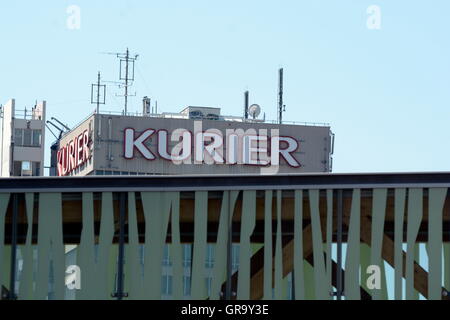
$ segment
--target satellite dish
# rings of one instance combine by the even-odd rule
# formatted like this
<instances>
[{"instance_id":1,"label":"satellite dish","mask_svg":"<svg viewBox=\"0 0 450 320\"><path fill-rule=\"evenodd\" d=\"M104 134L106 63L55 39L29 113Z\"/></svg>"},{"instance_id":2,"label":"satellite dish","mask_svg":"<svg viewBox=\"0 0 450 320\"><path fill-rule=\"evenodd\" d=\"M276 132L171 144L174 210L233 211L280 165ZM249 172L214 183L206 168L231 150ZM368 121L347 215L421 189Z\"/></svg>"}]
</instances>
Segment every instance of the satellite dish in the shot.
<instances>
[{"instance_id":1,"label":"satellite dish","mask_svg":"<svg viewBox=\"0 0 450 320\"><path fill-rule=\"evenodd\" d=\"M255 104L254 104L249 107L249 114L253 119L257 118L260 114L261 112L261 108L259 105Z\"/></svg>"}]
</instances>

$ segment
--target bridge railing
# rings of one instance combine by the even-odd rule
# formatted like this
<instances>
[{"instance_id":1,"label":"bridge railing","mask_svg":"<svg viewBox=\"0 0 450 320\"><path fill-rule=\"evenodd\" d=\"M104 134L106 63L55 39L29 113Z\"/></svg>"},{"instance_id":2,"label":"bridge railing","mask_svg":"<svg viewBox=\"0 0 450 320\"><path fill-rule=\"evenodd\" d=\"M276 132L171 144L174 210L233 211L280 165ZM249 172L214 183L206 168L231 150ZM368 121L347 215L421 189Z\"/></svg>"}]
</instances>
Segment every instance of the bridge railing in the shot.
<instances>
[{"instance_id":1,"label":"bridge railing","mask_svg":"<svg viewBox=\"0 0 450 320\"><path fill-rule=\"evenodd\" d=\"M415 174L336 174L256 176L101 177L0 179L0 240L0 278L4 299L160 299L164 298L221 299L416 299L420 296L429 299L445 299L449 288L450 252L448 243L450 238L450 173L419 173ZM426 243L426 259L418 259L417 248ZM403 296L403 280L407 288Z\"/></svg>"}]
</instances>

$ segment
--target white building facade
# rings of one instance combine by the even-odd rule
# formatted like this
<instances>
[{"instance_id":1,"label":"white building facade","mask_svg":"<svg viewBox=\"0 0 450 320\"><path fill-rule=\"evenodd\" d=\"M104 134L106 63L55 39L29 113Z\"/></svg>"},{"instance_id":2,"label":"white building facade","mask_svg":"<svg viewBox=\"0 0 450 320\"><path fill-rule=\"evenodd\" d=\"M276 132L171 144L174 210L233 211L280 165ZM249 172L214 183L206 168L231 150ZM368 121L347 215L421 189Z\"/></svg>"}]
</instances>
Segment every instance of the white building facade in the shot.
<instances>
[{"instance_id":1,"label":"white building facade","mask_svg":"<svg viewBox=\"0 0 450 320\"><path fill-rule=\"evenodd\" d=\"M14 99L10 99L5 105L1 107L1 123L0 138L1 136L0 157L1 161L0 172L0 177L35 176L43 176L44 170L45 135L46 117L46 102L37 103L33 108L20 110L16 109L16 104Z\"/></svg>"}]
</instances>

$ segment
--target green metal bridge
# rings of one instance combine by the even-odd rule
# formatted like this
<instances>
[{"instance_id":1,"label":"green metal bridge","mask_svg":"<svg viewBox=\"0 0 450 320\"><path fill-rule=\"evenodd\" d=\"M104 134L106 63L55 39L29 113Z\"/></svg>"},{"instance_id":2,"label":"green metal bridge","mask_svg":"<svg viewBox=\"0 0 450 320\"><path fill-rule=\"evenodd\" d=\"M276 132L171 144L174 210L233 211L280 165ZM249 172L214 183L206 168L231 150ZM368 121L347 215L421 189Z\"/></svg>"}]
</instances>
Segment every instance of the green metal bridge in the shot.
<instances>
[{"instance_id":1,"label":"green metal bridge","mask_svg":"<svg viewBox=\"0 0 450 320\"><path fill-rule=\"evenodd\" d=\"M419 295L432 300L448 299L450 287L450 173L408 173L404 174L317 174L262 176L243 175L223 176L90 177L76 178L22 178L0 179L0 281L3 299L47 299L52 289L52 299L64 299L66 291L66 245L76 245L76 263L81 271L80 289L75 292L75 299L161 299L161 277L164 246L170 244L173 273L172 294L174 299L183 299L183 277L182 244L192 243L191 286L190 299L284 299L283 281L289 274L292 279L292 299L342 300L387 299L388 286L392 288L389 299L418 299ZM208 243L216 245L210 290L205 287L205 256ZM239 244L239 267L234 273L231 264L232 243ZM426 263L420 263L417 252L418 243L426 243ZM385 265L393 267L392 277L388 277Z\"/></svg>"}]
</instances>

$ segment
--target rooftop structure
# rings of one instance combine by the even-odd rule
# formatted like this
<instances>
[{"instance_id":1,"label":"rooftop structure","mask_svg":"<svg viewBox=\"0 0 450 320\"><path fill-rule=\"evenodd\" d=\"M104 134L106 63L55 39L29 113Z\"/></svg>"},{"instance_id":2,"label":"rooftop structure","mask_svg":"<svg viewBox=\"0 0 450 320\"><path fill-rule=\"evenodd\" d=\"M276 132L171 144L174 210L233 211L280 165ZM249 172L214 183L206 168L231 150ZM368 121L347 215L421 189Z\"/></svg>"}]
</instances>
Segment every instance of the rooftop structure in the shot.
<instances>
[{"instance_id":1,"label":"rooftop structure","mask_svg":"<svg viewBox=\"0 0 450 320\"><path fill-rule=\"evenodd\" d=\"M0 177L25 176L43 176L45 141L46 102L37 103L34 107L28 109L26 108L20 110L16 108L16 104L14 98L0 108L1 115L0 146L0 160L1 158L0 173Z\"/></svg>"},{"instance_id":2,"label":"rooftop structure","mask_svg":"<svg viewBox=\"0 0 450 320\"><path fill-rule=\"evenodd\" d=\"M59 142L59 148L54 148L52 165L59 176L112 175L155 175L188 174L231 174L258 173L267 174L317 172L328 172L332 171L333 135L328 124L294 124L269 122L264 119L238 117L221 115L221 108L190 106L177 113L153 113L144 98L143 113L93 113L70 131L65 133Z\"/></svg>"}]
</instances>

